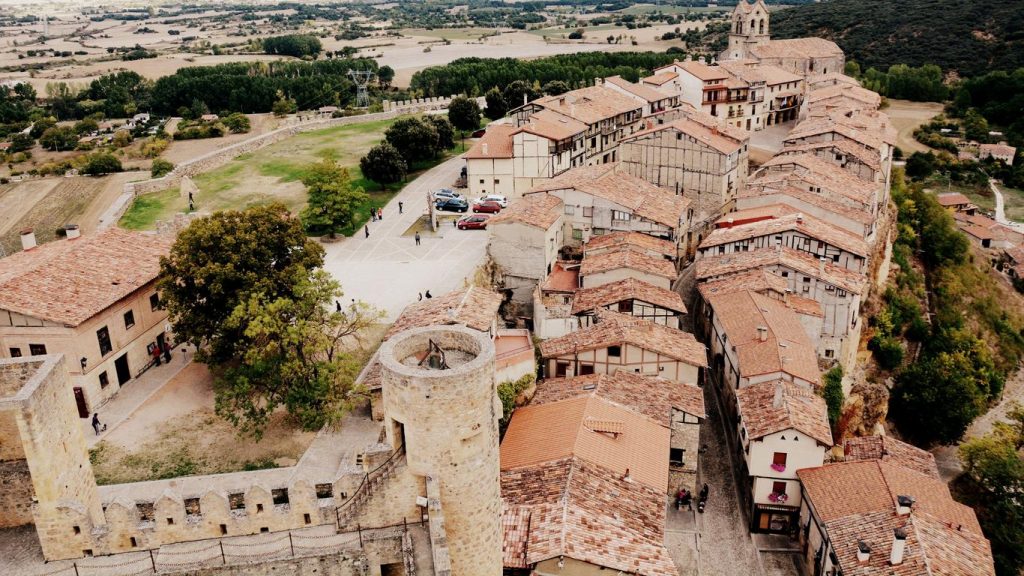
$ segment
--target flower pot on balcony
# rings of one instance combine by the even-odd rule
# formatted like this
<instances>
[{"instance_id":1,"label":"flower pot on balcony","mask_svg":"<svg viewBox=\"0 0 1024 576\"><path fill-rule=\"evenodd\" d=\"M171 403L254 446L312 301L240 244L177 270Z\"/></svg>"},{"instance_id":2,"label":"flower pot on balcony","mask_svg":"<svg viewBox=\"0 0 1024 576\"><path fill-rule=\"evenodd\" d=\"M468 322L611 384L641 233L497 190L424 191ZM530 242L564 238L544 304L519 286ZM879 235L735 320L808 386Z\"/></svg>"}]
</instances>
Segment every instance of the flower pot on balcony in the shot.
<instances>
[{"instance_id":1,"label":"flower pot on balcony","mask_svg":"<svg viewBox=\"0 0 1024 576\"><path fill-rule=\"evenodd\" d=\"M777 472L781 472L785 471L786 467L785 465L779 464L774 464L774 463L770 465L771 469Z\"/></svg>"}]
</instances>

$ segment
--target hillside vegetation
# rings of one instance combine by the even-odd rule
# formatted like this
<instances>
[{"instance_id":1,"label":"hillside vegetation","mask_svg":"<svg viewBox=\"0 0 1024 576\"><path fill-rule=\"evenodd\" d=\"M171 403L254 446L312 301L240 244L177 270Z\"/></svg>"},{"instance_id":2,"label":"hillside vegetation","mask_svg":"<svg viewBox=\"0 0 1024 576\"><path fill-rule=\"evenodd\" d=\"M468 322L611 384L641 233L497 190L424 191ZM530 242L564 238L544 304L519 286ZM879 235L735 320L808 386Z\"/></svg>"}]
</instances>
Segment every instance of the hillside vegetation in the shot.
<instances>
[{"instance_id":1,"label":"hillside vegetation","mask_svg":"<svg viewBox=\"0 0 1024 576\"><path fill-rule=\"evenodd\" d=\"M819 36L834 40L846 53L847 59L857 60L865 69L869 67L884 69L896 64L919 66L930 63L966 76L976 76L992 70L1010 70L1024 66L1024 2L1001 0L833 0L781 10L772 15L771 28L773 38L793 38Z\"/></svg>"}]
</instances>

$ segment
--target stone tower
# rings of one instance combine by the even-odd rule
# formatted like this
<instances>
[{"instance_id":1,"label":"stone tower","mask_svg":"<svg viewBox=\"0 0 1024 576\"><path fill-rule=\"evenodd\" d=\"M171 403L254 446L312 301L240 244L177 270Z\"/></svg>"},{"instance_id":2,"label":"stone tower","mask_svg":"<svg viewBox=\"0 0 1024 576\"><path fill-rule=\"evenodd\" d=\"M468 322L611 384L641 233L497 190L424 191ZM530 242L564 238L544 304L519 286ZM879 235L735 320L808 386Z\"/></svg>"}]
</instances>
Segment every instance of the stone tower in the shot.
<instances>
[{"instance_id":1,"label":"stone tower","mask_svg":"<svg viewBox=\"0 0 1024 576\"><path fill-rule=\"evenodd\" d=\"M34 523L44 557L48 560L75 558L105 552L97 548L97 536L105 530L105 520L82 429L67 380L68 376L63 357L53 355L0 360L0 472L5 484L0 493L0 527Z\"/></svg>"},{"instance_id":2,"label":"stone tower","mask_svg":"<svg viewBox=\"0 0 1024 576\"><path fill-rule=\"evenodd\" d=\"M770 19L767 7L762 0L757 0L751 4L744 0L739 0L732 16L728 49L720 56L721 60L734 60L750 58L750 48L766 44L770 41Z\"/></svg>"},{"instance_id":3,"label":"stone tower","mask_svg":"<svg viewBox=\"0 0 1024 576\"><path fill-rule=\"evenodd\" d=\"M379 355L382 366L382 395L388 440L395 448L404 444L408 466L411 472L428 478L428 495L432 481L438 484L453 576L498 575L502 573L502 546L499 439L498 422L503 412L494 381L494 345L487 334L459 326L436 326L409 330L394 336L382 345Z\"/></svg>"}]
</instances>

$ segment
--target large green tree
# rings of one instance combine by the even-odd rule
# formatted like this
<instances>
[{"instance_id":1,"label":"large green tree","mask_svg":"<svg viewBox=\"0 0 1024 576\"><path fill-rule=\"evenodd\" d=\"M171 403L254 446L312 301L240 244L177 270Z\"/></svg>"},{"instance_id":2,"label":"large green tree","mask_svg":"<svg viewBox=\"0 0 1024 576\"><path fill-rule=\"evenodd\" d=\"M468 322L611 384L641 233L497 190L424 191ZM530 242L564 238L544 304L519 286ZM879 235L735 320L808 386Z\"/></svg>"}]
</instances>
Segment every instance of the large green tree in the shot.
<instances>
[{"instance_id":1,"label":"large green tree","mask_svg":"<svg viewBox=\"0 0 1024 576\"><path fill-rule=\"evenodd\" d=\"M397 149L408 163L435 158L440 149L438 131L432 122L422 120L415 117L397 119L385 132L385 140Z\"/></svg>"},{"instance_id":2,"label":"large green tree","mask_svg":"<svg viewBox=\"0 0 1024 576\"><path fill-rule=\"evenodd\" d=\"M197 220L179 234L168 256L161 259L161 273L158 288L177 337L198 347L197 359L214 365L229 362L241 355L246 345L243 332L228 326L226 321L238 305L248 299L250 294L261 293L270 300L291 295L297 282L322 265L324 252L320 245L306 236L299 220L290 216L286 208L280 203L240 210L222 211Z\"/></svg>"},{"instance_id":3,"label":"large green tree","mask_svg":"<svg viewBox=\"0 0 1024 576\"><path fill-rule=\"evenodd\" d=\"M494 120L504 117L507 112L507 105L501 92L496 87L490 89L485 95L485 101L486 107L484 112L487 118Z\"/></svg>"},{"instance_id":4,"label":"large green tree","mask_svg":"<svg viewBox=\"0 0 1024 576\"><path fill-rule=\"evenodd\" d=\"M470 99L463 96L459 96L450 102L448 108L448 119L455 128L464 132L469 131L476 130L479 126L481 114L480 108L475 99Z\"/></svg>"},{"instance_id":5,"label":"large green tree","mask_svg":"<svg viewBox=\"0 0 1024 576\"><path fill-rule=\"evenodd\" d=\"M897 383L890 400L890 412L904 434L917 442L924 444L953 444L961 438L969 425L982 411L986 403L986 392L989 385L983 374L978 374L969 354L963 351L951 352L941 352L908 365L897 377Z\"/></svg>"},{"instance_id":6,"label":"large green tree","mask_svg":"<svg viewBox=\"0 0 1024 576\"><path fill-rule=\"evenodd\" d=\"M381 190L385 189L386 185L398 182L405 178L407 171L407 164L398 150L386 141L369 150L365 156L360 159L360 168L363 175L367 178L381 185Z\"/></svg>"},{"instance_id":7,"label":"large green tree","mask_svg":"<svg viewBox=\"0 0 1024 576\"><path fill-rule=\"evenodd\" d=\"M77 145L78 137L71 128L55 126L44 131L39 139L40 145L49 150L54 151L64 151L73 149Z\"/></svg>"},{"instance_id":8,"label":"large green tree","mask_svg":"<svg viewBox=\"0 0 1024 576\"><path fill-rule=\"evenodd\" d=\"M348 170L340 166L333 160L328 159L316 163L309 167L301 180L307 186L308 206L302 211L301 218L307 231L313 233L326 233L335 238L337 232L352 223L357 207L369 200L369 196L359 187L353 185Z\"/></svg>"}]
</instances>

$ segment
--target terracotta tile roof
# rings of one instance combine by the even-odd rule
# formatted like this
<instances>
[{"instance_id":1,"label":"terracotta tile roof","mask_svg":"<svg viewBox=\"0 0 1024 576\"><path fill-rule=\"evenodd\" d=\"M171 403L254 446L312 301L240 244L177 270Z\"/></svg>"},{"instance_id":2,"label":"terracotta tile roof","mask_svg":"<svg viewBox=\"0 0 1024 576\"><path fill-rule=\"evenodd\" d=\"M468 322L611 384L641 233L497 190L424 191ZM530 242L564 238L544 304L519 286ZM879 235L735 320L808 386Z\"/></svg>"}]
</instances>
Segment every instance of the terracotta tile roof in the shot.
<instances>
[{"instance_id":1,"label":"terracotta tile roof","mask_svg":"<svg viewBox=\"0 0 1024 576\"><path fill-rule=\"evenodd\" d=\"M655 74L641 79L642 82L660 86L678 77L677 73L670 71Z\"/></svg>"},{"instance_id":2,"label":"terracotta tile roof","mask_svg":"<svg viewBox=\"0 0 1024 576\"><path fill-rule=\"evenodd\" d=\"M33 249L16 253L0 260L0 308L28 316L72 326L77 326L156 280L160 271L160 258L168 254L173 240L166 237L112 228L105 231L71 240L60 240L40 245Z\"/></svg>"},{"instance_id":3,"label":"terracotta tile roof","mask_svg":"<svg viewBox=\"0 0 1024 576\"><path fill-rule=\"evenodd\" d=\"M831 72L830 73L811 77L806 80L809 88L814 89L818 89L823 87L841 85L860 87L860 83L856 79L841 73Z\"/></svg>"},{"instance_id":4,"label":"terracotta tile roof","mask_svg":"<svg viewBox=\"0 0 1024 576\"><path fill-rule=\"evenodd\" d=\"M566 140L583 133L588 129L586 124L555 111L544 109L530 115L528 122L520 127L520 131L527 132L556 141Z\"/></svg>"},{"instance_id":5,"label":"terracotta tile roof","mask_svg":"<svg viewBox=\"0 0 1024 576\"><path fill-rule=\"evenodd\" d=\"M732 139L739 143L748 143L750 136L749 132L731 125L721 119L688 105L688 107L682 107L681 110L685 118L702 125L707 128L717 130L720 134Z\"/></svg>"},{"instance_id":6,"label":"terracotta tile roof","mask_svg":"<svg viewBox=\"0 0 1024 576\"><path fill-rule=\"evenodd\" d=\"M598 310L597 317L601 321L597 324L559 337L546 340L541 343L540 349L543 359L570 354L575 352L605 348L609 346L628 344L666 356L692 366L703 367L707 365L705 346L697 341L692 334L684 332L638 318L615 313L605 310Z\"/></svg>"},{"instance_id":7,"label":"terracotta tile roof","mask_svg":"<svg viewBox=\"0 0 1024 576\"><path fill-rule=\"evenodd\" d=\"M958 222L959 227L963 232L980 240L991 240L997 238L989 229L969 223Z\"/></svg>"},{"instance_id":8,"label":"terracotta tile roof","mask_svg":"<svg viewBox=\"0 0 1024 576\"><path fill-rule=\"evenodd\" d=\"M533 103L544 108L554 111L589 125L633 111L640 112L641 106L637 101L610 88L602 86L591 86L567 92L561 95L543 97L536 100Z\"/></svg>"},{"instance_id":9,"label":"terracotta tile roof","mask_svg":"<svg viewBox=\"0 0 1024 576\"><path fill-rule=\"evenodd\" d=\"M672 95L666 94L642 84L635 84L624 79L620 76L612 76L604 79L604 82L612 84L630 93L637 97L645 100L650 103L656 103L673 97Z\"/></svg>"},{"instance_id":10,"label":"terracotta tile roof","mask_svg":"<svg viewBox=\"0 0 1024 576\"><path fill-rule=\"evenodd\" d=\"M939 204L945 207L953 207L963 205L968 205L972 203L971 200L961 193L941 193L936 195L936 199Z\"/></svg>"},{"instance_id":11,"label":"terracotta tile roof","mask_svg":"<svg viewBox=\"0 0 1024 576\"><path fill-rule=\"evenodd\" d=\"M502 299L501 295L492 291L477 287L455 291L411 304L398 317L385 336L386 339L404 330L435 325L462 324L470 328L480 331L490 330L497 316Z\"/></svg>"},{"instance_id":12,"label":"terracotta tile roof","mask_svg":"<svg viewBox=\"0 0 1024 576\"><path fill-rule=\"evenodd\" d=\"M584 277L595 274L626 268L674 280L677 275L676 268L670 260L656 257L629 249L619 249L621 250L585 255L579 274Z\"/></svg>"},{"instance_id":13,"label":"terracotta tile roof","mask_svg":"<svg viewBox=\"0 0 1024 576\"><path fill-rule=\"evenodd\" d=\"M658 491L667 492L669 428L644 415L625 408L599 396L583 396L554 402L527 405L515 411L500 447L502 470L526 467L571 457L577 457L600 466L622 477L628 472L632 479ZM607 431L602 422L616 423L616 431Z\"/></svg>"},{"instance_id":14,"label":"terracotta tile roof","mask_svg":"<svg viewBox=\"0 0 1024 576\"><path fill-rule=\"evenodd\" d=\"M586 288L578 290L573 300L572 314L579 314L626 300L637 300L682 314L686 314L686 308L679 293L659 287L650 284L634 278L629 278L591 288Z\"/></svg>"},{"instance_id":15,"label":"terracotta tile roof","mask_svg":"<svg viewBox=\"0 0 1024 576\"><path fill-rule=\"evenodd\" d=\"M888 436L868 436L847 439L844 445L845 461L881 460L902 466L934 478L940 478L935 458L930 452Z\"/></svg>"},{"instance_id":16,"label":"terracotta tile roof","mask_svg":"<svg viewBox=\"0 0 1024 576\"><path fill-rule=\"evenodd\" d=\"M537 385L537 390L531 402L535 404L551 403L582 396L596 396L644 415L667 427L671 425L671 410L676 409L701 418L706 417L702 389L693 384L681 384L665 379L622 371L612 374L599 374L542 380Z\"/></svg>"},{"instance_id":17,"label":"terracotta tile roof","mask_svg":"<svg viewBox=\"0 0 1024 576\"><path fill-rule=\"evenodd\" d=\"M807 435L828 447L832 446L832 438L827 415L827 407L824 400L813 391L792 383L779 380L758 383L740 389L736 391L740 421L752 441L775 433L793 429Z\"/></svg>"},{"instance_id":18,"label":"terracotta tile roof","mask_svg":"<svg viewBox=\"0 0 1024 576\"><path fill-rule=\"evenodd\" d=\"M877 171L880 167L880 158L878 154L862 147L848 140L839 139L826 142L813 142L801 144L788 144L778 153L783 154L799 154L809 152L816 152L823 149L853 157L860 162Z\"/></svg>"},{"instance_id":19,"label":"terracotta tile roof","mask_svg":"<svg viewBox=\"0 0 1024 576\"><path fill-rule=\"evenodd\" d=\"M978 147L980 152L995 156L1004 156L1012 158L1016 155L1016 148L1005 144L982 144Z\"/></svg>"},{"instance_id":20,"label":"terracotta tile roof","mask_svg":"<svg viewBox=\"0 0 1024 576\"><path fill-rule=\"evenodd\" d=\"M856 540L864 540L872 549L870 565L891 574L975 575L995 574L990 547L983 535L973 510L953 500L947 485L937 477L900 465L894 459L845 462L797 471L805 494L819 518L825 525L845 574L873 574L882 572L851 571L859 570L856 558ZM888 563L894 528L903 528L908 537L903 564L891 568ZM910 514L901 516L896 513L897 496L911 496L915 501Z\"/></svg>"},{"instance_id":21,"label":"terracotta tile roof","mask_svg":"<svg viewBox=\"0 0 1024 576\"><path fill-rule=\"evenodd\" d=\"M720 255L709 255L698 259L696 271L698 280L715 279L749 270L775 266L791 269L853 293L862 294L868 280L864 274L848 270L834 264L830 261L825 262L823 271L819 269L820 261L809 253L789 248L767 248L750 251Z\"/></svg>"},{"instance_id":22,"label":"terracotta tile roof","mask_svg":"<svg viewBox=\"0 0 1024 576\"><path fill-rule=\"evenodd\" d=\"M785 373L816 385L820 383L820 375L815 348L795 312L788 307L786 303L752 291L710 295L708 302L738 357L738 369L742 377L749 377Z\"/></svg>"},{"instance_id":23,"label":"terracotta tile roof","mask_svg":"<svg viewBox=\"0 0 1024 576\"><path fill-rule=\"evenodd\" d=\"M824 318L824 311L821 304L813 299L800 296L792 293L785 294L785 302L787 306L797 314L802 315L819 317Z\"/></svg>"},{"instance_id":24,"label":"terracotta tile roof","mask_svg":"<svg viewBox=\"0 0 1024 576\"><path fill-rule=\"evenodd\" d=\"M1019 264L1024 263L1024 246L1018 246L1006 249L1005 252L1006 256L1015 264Z\"/></svg>"},{"instance_id":25,"label":"terracotta tile roof","mask_svg":"<svg viewBox=\"0 0 1024 576\"><path fill-rule=\"evenodd\" d=\"M789 205L793 210L799 210L790 203L797 204L802 202L815 207L835 213L860 224L869 225L875 220L872 214L866 209L834 201L826 191L821 194L811 192L805 189L796 187L783 182L768 182L761 180L746 185L737 196L737 206L743 205L743 200L762 197L769 197L781 204Z\"/></svg>"},{"instance_id":26,"label":"terracotta tile roof","mask_svg":"<svg viewBox=\"0 0 1024 576\"><path fill-rule=\"evenodd\" d=\"M780 297L785 294L788 286L785 279L765 269L753 269L744 271L719 279L698 283L698 289L705 301L717 294L727 294L744 291L751 291L763 294L774 293Z\"/></svg>"},{"instance_id":27,"label":"terracotta tile roof","mask_svg":"<svg viewBox=\"0 0 1024 576\"><path fill-rule=\"evenodd\" d=\"M847 122L839 121L832 117L814 117L801 122L789 133L784 141L785 145L800 144L800 139L832 133L845 137L863 146L876 150L880 150L884 140L876 133L864 130Z\"/></svg>"},{"instance_id":28,"label":"terracotta tile roof","mask_svg":"<svg viewBox=\"0 0 1024 576\"><path fill-rule=\"evenodd\" d=\"M728 228L753 222L779 218L788 215L797 214L801 211L784 203L777 203L768 205L736 210L725 214L715 222L716 228Z\"/></svg>"},{"instance_id":29,"label":"terracotta tile roof","mask_svg":"<svg viewBox=\"0 0 1024 576\"><path fill-rule=\"evenodd\" d=\"M550 228L560 220L563 210L563 203L560 198L550 195L537 195L528 199L511 203L510 206L488 220L488 225L493 226L503 223L519 223L546 230Z\"/></svg>"},{"instance_id":30,"label":"terracotta tile roof","mask_svg":"<svg viewBox=\"0 0 1024 576\"><path fill-rule=\"evenodd\" d=\"M617 164L609 163L600 165L580 167L568 171L533 187L526 194L572 189L604 199L624 207L640 217L675 229L680 226L680 221L689 203L686 199L639 178L617 170Z\"/></svg>"},{"instance_id":31,"label":"terracotta tile roof","mask_svg":"<svg viewBox=\"0 0 1024 576\"><path fill-rule=\"evenodd\" d=\"M649 129L640 131L622 140L631 141L649 134L666 130L670 130L684 134L723 154L731 154L740 149L746 140L740 141L722 132L717 125L711 127L687 118L681 118L669 123L654 126Z\"/></svg>"},{"instance_id":32,"label":"terracotta tile roof","mask_svg":"<svg viewBox=\"0 0 1024 576\"><path fill-rule=\"evenodd\" d=\"M788 232L795 232L864 258L869 255L869 247L863 239L841 228L807 214L791 213L774 218L770 218L714 229L700 244L701 250L721 245L768 236L773 236Z\"/></svg>"},{"instance_id":33,"label":"terracotta tile roof","mask_svg":"<svg viewBox=\"0 0 1024 576\"><path fill-rule=\"evenodd\" d=\"M746 84L765 83L765 77L761 72L756 60L723 60L716 65L732 76Z\"/></svg>"},{"instance_id":34,"label":"terracotta tile roof","mask_svg":"<svg viewBox=\"0 0 1024 576\"><path fill-rule=\"evenodd\" d=\"M772 40L765 44L752 47L750 52L760 59L769 58L822 58L843 56L843 52L836 43L822 38L809 37L802 38L779 40Z\"/></svg>"},{"instance_id":35,"label":"terracotta tile roof","mask_svg":"<svg viewBox=\"0 0 1024 576\"><path fill-rule=\"evenodd\" d=\"M653 576L677 576L676 568L664 545L665 506L664 494L636 481L624 481L618 474L580 458L567 458L562 460L525 468L502 471L502 495L505 502L503 525L511 527L505 534L504 550L507 566L523 568L542 561L562 556L623 572ZM665 457L650 450L648 454L653 460ZM536 497L537 493L546 496L543 500ZM529 533L523 537L523 525Z\"/></svg>"},{"instance_id":36,"label":"terracotta tile roof","mask_svg":"<svg viewBox=\"0 0 1024 576\"><path fill-rule=\"evenodd\" d=\"M723 68L716 66L709 66L697 61L688 60L683 62L677 62L673 65L687 72L693 76L703 81L723 80L729 77L728 72Z\"/></svg>"},{"instance_id":37,"label":"terracotta tile roof","mask_svg":"<svg viewBox=\"0 0 1024 576\"><path fill-rule=\"evenodd\" d=\"M485 133L464 156L465 159L505 159L513 157L513 135L518 129L510 124L491 124L487 129Z\"/></svg>"},{"instance_id":38,"label":"terracotta tile roof","mask_svg":"<svg viewBox=\"0 0 1024 576\"><path fill-rule=\"evenodd\" d=\"M812 105L823 100L828 100L836 97L855 100L876 108L881 105L881 98L879 94L873 91L865 89L859 86L846 84L837 84L833 85L814 89L809 92L806 99L810 105Z\"/></svg>"},{"instance_id":39,"label":"terracotta tile roof","mask_svg":"<svg viewBox=\"0 0 1024 576\"><path fill-rule=\"evenodd\" d=\"M625 249L634 248L662 254L667 257L675 259L678 255L676 247L673 243L667 240L639 232L616 231L598 236L593 236L583 247L584 254L589 252L612 249Z\"/></svg>"},{"instance_id":40,"label":"terracotta tile roof","mask_svg":"<svg viewBox=\"0 0 1024 576\"><path fill-rule=\"evenodd\" d=\"M771 86L793 82L800 82L805 81L803 77L775 65L760 63L759 68L765 79L766 85Z\"/></svg>"},{"instance_id":41,"label":"terracotta tile roof","mask_svg":"<svg viewBox=\"0 0 1024 576\"><path fill-rule=\"evenodd\" d=\"M878 185L859 178L839 167L810 154L795 154L793 155L777 155L763 164L756 177L748 183L777 181L781 178L786 180L794 179L820 187L831 194L842 196L866 205L871 205L878 194Z\"/></svg>"},{"instance_id":42,"label":"terracotta tile roof","mask_svg":"<svg viewBox=\"0 0 1024 576\"><path fill-rule=\"evenodd\" d=\"M542 291L567 292L576 292L579 288L580 265L576 262L559 261L554 263L552 270L541 284Z\"/></svg>"}]
</instances>

